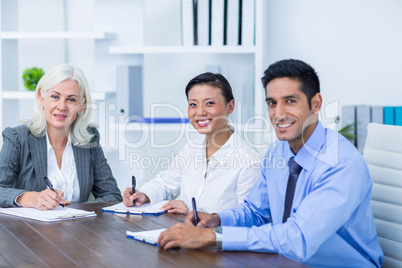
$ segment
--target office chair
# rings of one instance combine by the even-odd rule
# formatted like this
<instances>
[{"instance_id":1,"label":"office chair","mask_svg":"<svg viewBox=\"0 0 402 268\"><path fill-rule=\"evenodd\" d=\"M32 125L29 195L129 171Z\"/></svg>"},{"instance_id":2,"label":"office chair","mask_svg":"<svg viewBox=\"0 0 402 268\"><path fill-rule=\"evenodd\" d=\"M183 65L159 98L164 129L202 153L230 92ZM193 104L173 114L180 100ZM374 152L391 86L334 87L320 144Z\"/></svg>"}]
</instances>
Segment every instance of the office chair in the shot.
<instances>
[{"instance_id":1,"label":"office chair","mask_svg":"<svg viewBox=\"0 0 402 268\"><path fill-rule=\"evenodd\" d=\"M368 165L373 182L372 196L371 201L377 233L378 240L384 252L384 268L393 267L402 267L402 126L395 126L372 123L368 125L368 133L363 155Z\"/></svg>"}]
</instances>

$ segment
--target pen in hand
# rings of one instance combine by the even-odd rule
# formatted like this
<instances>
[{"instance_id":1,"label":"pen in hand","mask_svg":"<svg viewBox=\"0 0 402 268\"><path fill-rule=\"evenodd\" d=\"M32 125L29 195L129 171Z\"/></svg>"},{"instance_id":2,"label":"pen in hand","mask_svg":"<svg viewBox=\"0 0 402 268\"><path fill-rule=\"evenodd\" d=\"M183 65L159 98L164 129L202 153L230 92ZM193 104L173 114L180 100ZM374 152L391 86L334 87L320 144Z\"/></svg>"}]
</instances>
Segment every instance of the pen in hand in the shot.
<instances>
[{"instance_id":1,"label":"pen in hand","mask_svg":"<svg viewBox=\"0 0 402 268\"><path fill-rule=\"evenodd\" d=\"M54 189L53 186L51 182L47 177L48 176L43 176L43 178L48 187L54 192L57 193ZM62 203L59 204L64 208L64 204Z\"/></svg>"},{"instance_id":2,"label":"pen in hand","mask_svg":"<svg viewBox=\"0 0 402 268\"><path fill-rule=\"evenodd\" d=\"M134 175L132 177L132 194L136 193L135 192L136 184L136 179ZM133 206L135 206L135 202L137 201L133 200Z\"/></svg>"},{"instance_id":3,"label":"pen in hand","mask_svg":"<svg viewBox=\"0 0 402 268\"><path fill-rule=\"evenodd\" d=\"M196 227L198 223L198 216L197 211L195 198L193 196L192 201L192 207L193 209L194 223Z\"/></svg>"}]
</instances>

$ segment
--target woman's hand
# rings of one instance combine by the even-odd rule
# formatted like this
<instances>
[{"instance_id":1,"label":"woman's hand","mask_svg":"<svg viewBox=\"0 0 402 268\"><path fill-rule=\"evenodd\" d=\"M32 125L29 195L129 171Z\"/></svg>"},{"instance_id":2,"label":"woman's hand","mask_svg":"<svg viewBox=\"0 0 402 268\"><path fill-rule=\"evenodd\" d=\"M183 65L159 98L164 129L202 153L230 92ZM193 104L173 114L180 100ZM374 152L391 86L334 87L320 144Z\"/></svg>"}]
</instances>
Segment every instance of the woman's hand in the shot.
<instances>
[{"instance_id":1,"label":"woman's hand","mask_svg":"<svg viewBox=\"0 0 402 268\"><path fill-rule=\"evenodd\" d=\"M189 212L189 210L185 203L181 200L171 200L163 206L160 208L167 211L169 213L175 213L188 214Z\"/></svg>"},{"instance_id":2,"label":"woman's hand","mask_svg":"<svg viewBox=\"0 0 402 268\"><path fill-rule=\"evenodd\" d=\"M143 204L144 203L150 202L148 196L141 192L137 190L136 189L134 194L132 193L132 189L131 187L127 187L125 191L123 193L123 203L128 207L132 207L133 205L133 200L135 200L136 201L135 206L139 206Z\"/></svg>"},{"instance_id":3,"label":"woman's hand","mask_svg":"<svg viewBox=\"0 0 402 268\"><path fill-rule=\"evenodd\" d=\"M50 189L47 189L40 192L26 192L19 196L16 201L22 207L31 207L35 208L39 210L51 210L57 207L62 203L67 206L72 203L63 199L64 193L61 191L56 189L55 192Z\"/></svg>"}]
</instances>

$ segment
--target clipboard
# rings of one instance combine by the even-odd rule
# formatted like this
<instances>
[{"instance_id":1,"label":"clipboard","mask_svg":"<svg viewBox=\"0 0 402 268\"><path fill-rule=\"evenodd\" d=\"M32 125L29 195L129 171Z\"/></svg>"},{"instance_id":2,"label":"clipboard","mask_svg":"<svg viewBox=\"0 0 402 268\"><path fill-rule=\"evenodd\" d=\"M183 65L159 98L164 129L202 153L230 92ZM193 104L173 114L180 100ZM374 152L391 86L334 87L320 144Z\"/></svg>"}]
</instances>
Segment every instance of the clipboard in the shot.
<instances>
[{"instance_id":1,"label":"clipboard","mask_svg":"<svg viewBox=\"0 0 402 268\"><path fill-rule=\"evenodd\" d=\"M159 245L157 243L159 236L162 232L166 230L166 228L164 229L158 229L150 231L135 232L127 231L126 233L126 237L131 239L139 241L145 243L155 246L159 247Z\"/></svg>"},{"instance_id":2,"label":"clipboard","mask_svg":"<svg viewBox=\"0 0 402 268\"><path fill-rule=\"evenodd\" d=\"M170 201L168 200L164 200L162 201L156 202L152 204L147 203L137 207L138 206L132 207L126 207L123 202L114 205L112 206L102 208L102 212L107 212L123 214L144 215L157 216L165 213L168 212L160 209L160 208L168 202Z\"/></svg>"},{"instance_id":3,"label":"clipboard","mask_svg":"<svg viewBox=\"0 0 402 268\"><path fill-rule=\"evenodd\" d=\"M84 210L77 209L66 207L64 208L60 206L52 210L41 211L34 208L25 208L21 207L17 208L0 208L0 213L34 220L46 222L52 222L64 220L69 220L83 218L91 217L95 217L96 215L94 211L89 212Z\"/></svg>"}]
</instances>

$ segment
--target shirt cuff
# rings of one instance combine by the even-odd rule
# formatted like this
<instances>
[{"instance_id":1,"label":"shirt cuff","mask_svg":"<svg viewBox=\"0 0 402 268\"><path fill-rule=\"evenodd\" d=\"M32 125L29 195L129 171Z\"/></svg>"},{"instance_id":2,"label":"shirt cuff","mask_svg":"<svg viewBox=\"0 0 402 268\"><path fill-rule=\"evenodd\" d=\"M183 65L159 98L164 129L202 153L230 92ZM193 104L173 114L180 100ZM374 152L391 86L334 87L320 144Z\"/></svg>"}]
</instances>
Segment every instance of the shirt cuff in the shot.
<instances>
[{"instance_id":1,"label":"shirt cuff","mask_svg":"<svg viewBox=\"0 0 402 268\"><path fill-rule=\"evenodd\" d=\"M25 191L16 196L16 198L14 200L14 205L18 207L21 207L19 203L17 201L18 197L25 193Z\"/></svg>"},{"instance_id":2,"label":"shirt cuff","mask_svg":"<svg viewBox=\"0 0 402 268\"><path fill-rule=\"evenodd\" d=\"M248 244L247 240L249 228L247 227L222 226L222 248L223 250L234 251L243 251L248 250Z\"/></svg>"},{"instance_id":3,"label":"shirt cuff","mask_svg":"<svg viewBox=\"0 0 402 268\"><path fill-rule=\"evenodd\" d=\"M216 214L218 214L220 218L220 225L223 226L235 226L237 225L235 220L233 220L233 211L232 213L231 209L227 209L222 211Z\"/></svg>"},{"instance_id":4,"label":"shirt cuff","mask_svg":"<svg viewBox=\"0 0 402 268\"><path fill-rule=\"evenodd\" d=\"M160 201L161 200L157 200L155 192L152 186L148 186L146 183L139 191L148 196L149 200L150 200L150 204L154 203L158 201Z\"/></svg>"}]
</instances>

